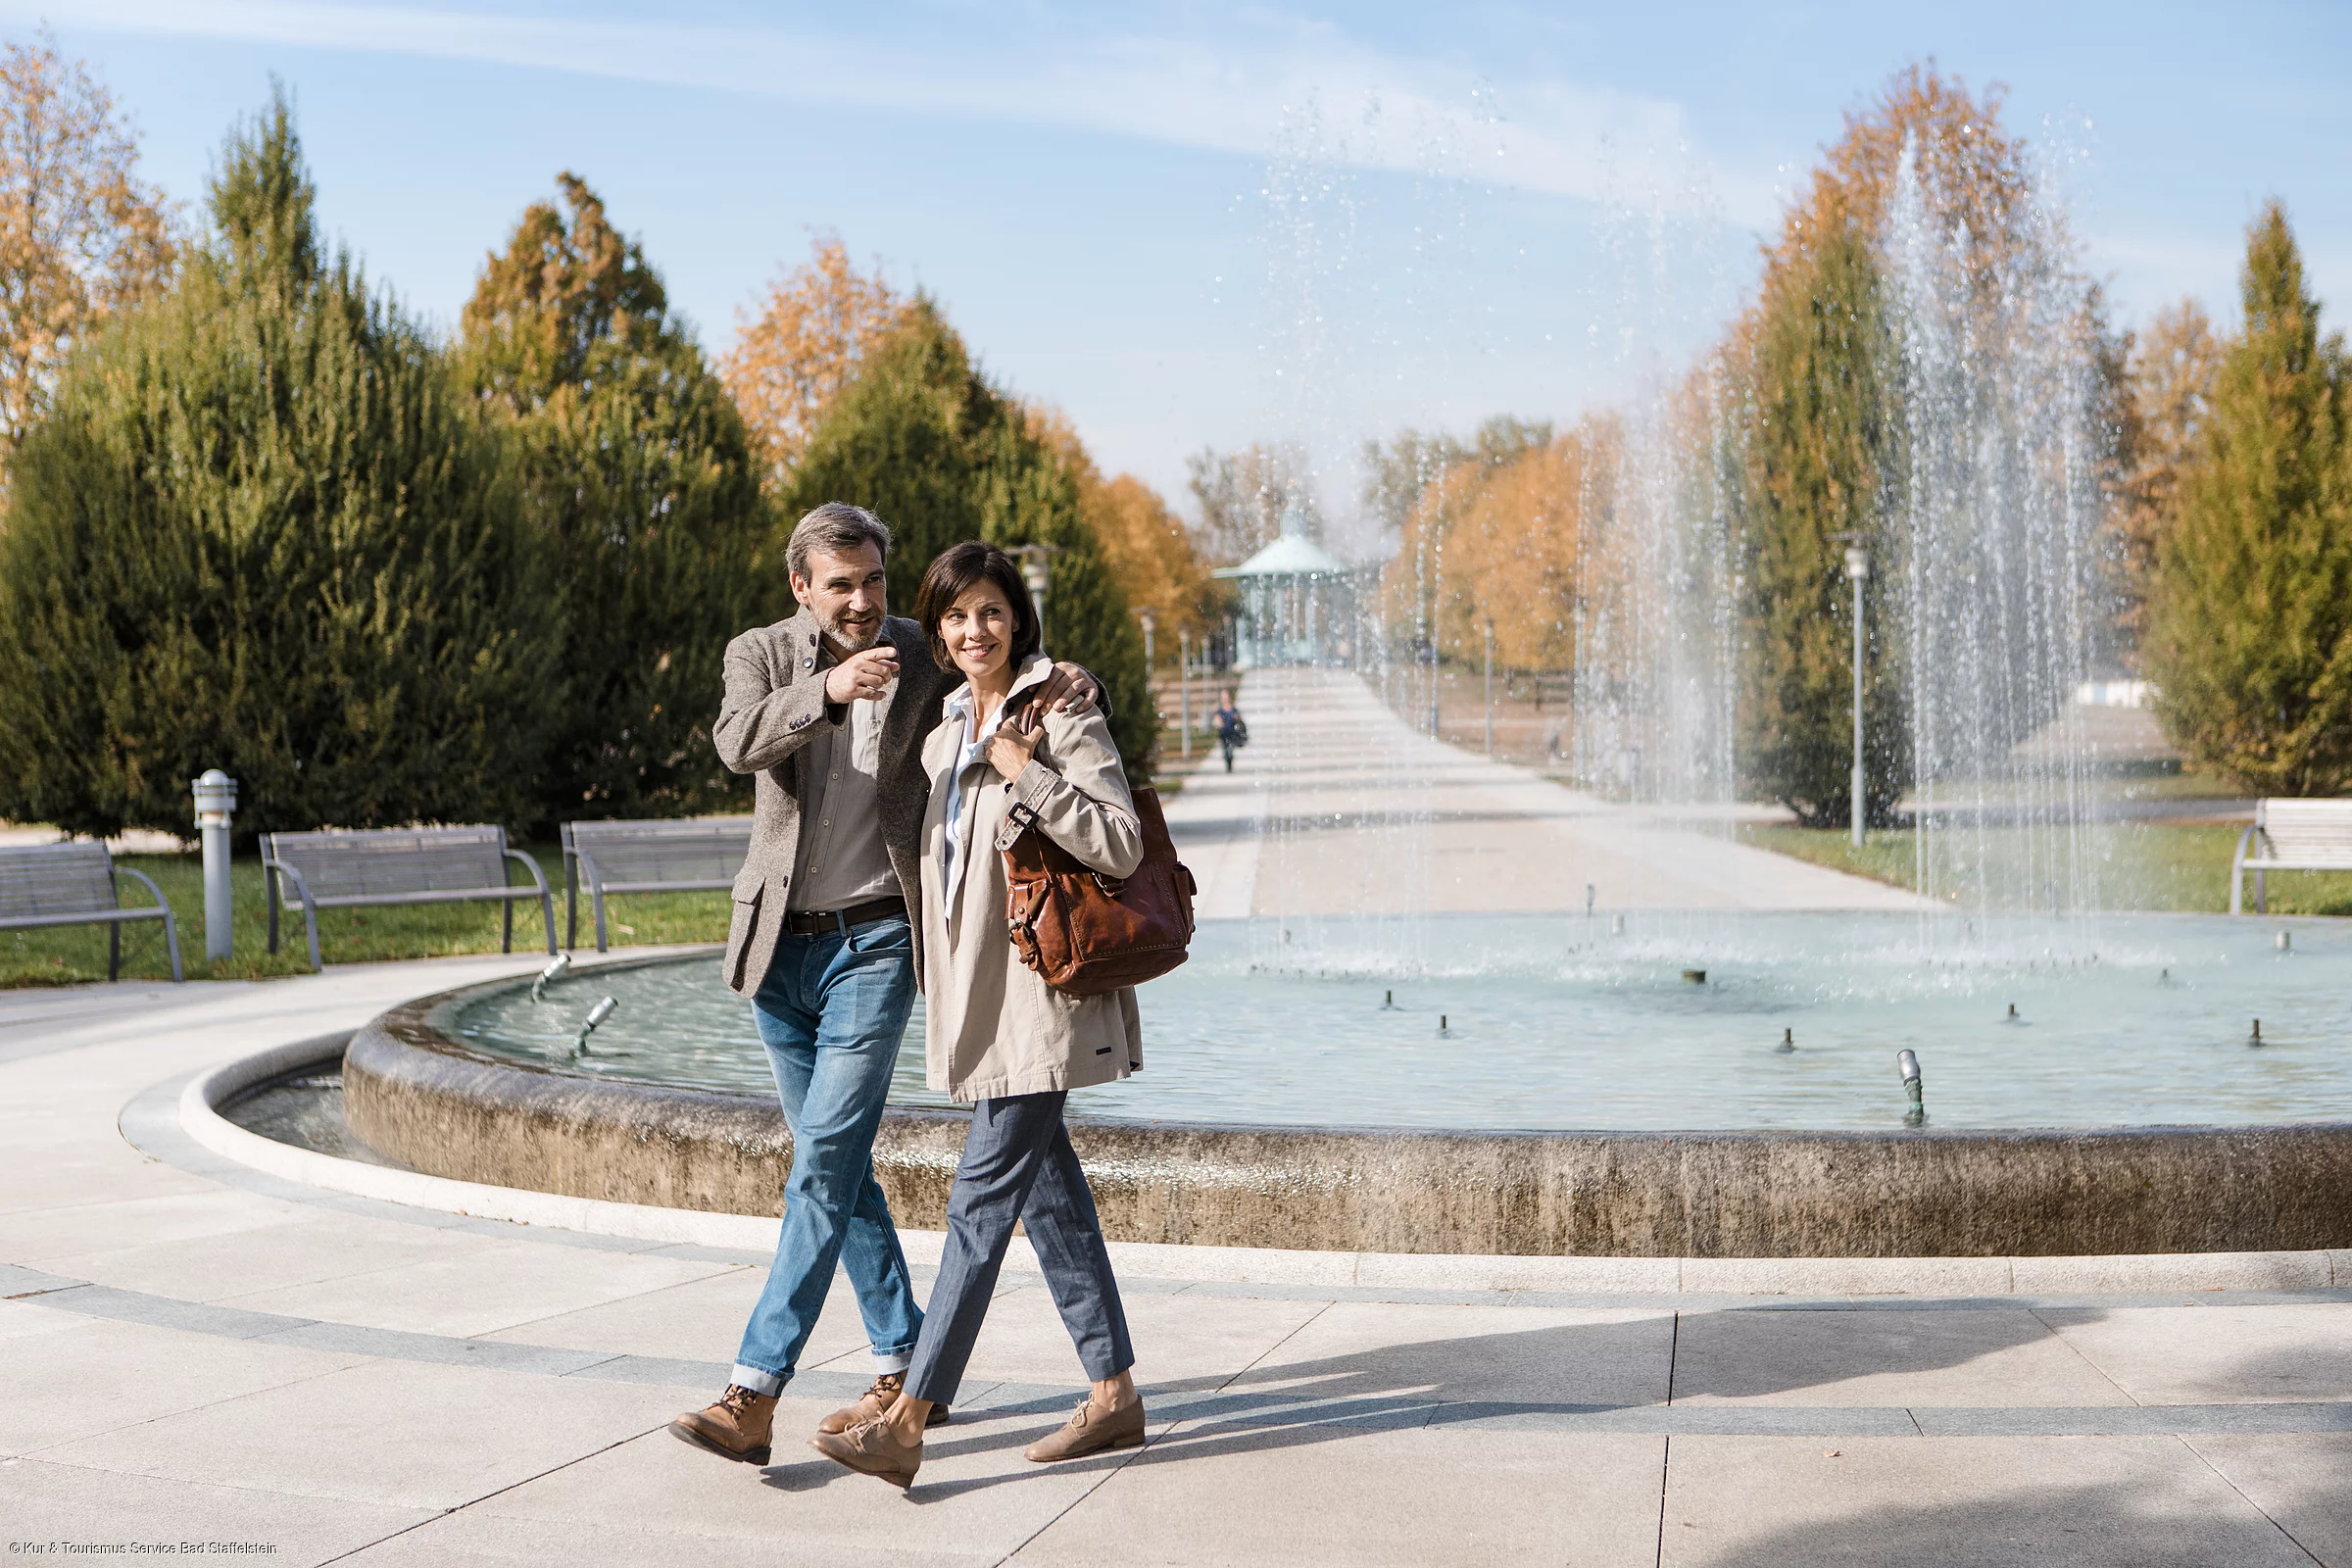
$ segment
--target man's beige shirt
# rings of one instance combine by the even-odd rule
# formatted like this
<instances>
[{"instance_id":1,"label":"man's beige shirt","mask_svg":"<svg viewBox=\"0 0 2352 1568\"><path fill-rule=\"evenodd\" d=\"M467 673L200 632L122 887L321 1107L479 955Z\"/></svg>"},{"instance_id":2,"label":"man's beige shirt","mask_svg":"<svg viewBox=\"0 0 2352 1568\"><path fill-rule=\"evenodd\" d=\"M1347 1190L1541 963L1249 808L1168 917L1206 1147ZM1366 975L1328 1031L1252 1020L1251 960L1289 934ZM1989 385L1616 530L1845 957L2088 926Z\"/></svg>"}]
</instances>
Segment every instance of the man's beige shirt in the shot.
<instances>
[{"instance_id":1,"label":"man's beige shirt","mask_svg":"<svg viewBox=\"0 0 2352 1568\"><path fill-rule=\"evenodd\" d=\"M849 703L847 722L811 740L806 749L806 777L815 786L803 820L797 871L790 885L787 907L795 911L842 909L878 899L903 895L883 836L878 804L878 782L882 729L901 683L894 679L880 699ZM820 657L818 674L835 662L827 649Z\"/></svg>"}]
</instances>

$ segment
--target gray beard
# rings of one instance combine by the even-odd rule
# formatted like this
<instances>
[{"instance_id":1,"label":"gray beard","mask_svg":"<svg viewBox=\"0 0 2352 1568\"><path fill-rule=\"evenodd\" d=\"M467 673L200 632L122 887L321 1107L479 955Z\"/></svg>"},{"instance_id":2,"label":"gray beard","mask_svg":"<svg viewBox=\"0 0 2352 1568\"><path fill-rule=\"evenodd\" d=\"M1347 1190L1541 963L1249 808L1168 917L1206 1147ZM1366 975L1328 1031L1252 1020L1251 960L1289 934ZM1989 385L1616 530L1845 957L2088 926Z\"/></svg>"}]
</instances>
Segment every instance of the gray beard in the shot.
<instances>
[{"instance_id":1,"label":"gray beard","mask_svg":"<svg viewBox=\"0 0 2352 1568\"><path fill-rule=\"evenodd\" d=\"M820 621L820 629L831 644L844 655L855 655L875 646L880 640L886 616L877 616L870 628L861 635L855 635L839 621Z\"/></svg>"}]
</instances>

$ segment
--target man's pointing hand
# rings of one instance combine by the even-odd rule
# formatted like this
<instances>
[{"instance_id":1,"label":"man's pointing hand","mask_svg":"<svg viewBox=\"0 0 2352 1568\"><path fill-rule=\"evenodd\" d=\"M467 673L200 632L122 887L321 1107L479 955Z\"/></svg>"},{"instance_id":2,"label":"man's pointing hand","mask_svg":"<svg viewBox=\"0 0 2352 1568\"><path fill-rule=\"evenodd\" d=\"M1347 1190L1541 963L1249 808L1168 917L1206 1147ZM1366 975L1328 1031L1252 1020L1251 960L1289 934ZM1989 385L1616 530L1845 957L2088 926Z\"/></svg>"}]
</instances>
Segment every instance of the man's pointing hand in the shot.
<instances>
[{"instance_id":1,"label":"man's pointing hand","mask_svg":"<svg viewBox=\"0 0 2352 1568\"><path fill-rule=\"evenodd\" d=\"M840 705L861 700L879 700L898 673L898 658L896 649L884 643L857 654L833 666L827 673L824 684L827 702Z\"/></svg>"}]
</instances>

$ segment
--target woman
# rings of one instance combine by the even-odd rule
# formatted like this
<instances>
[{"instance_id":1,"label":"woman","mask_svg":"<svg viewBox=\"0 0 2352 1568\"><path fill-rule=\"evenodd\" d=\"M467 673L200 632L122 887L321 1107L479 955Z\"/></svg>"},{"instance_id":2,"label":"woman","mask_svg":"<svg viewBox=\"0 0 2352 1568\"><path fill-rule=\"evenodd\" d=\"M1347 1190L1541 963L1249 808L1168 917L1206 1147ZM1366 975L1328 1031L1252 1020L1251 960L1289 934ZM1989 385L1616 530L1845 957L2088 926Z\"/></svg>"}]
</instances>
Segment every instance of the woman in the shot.
<instances>
[{"instance_id":1,"label":"woman","mask_svg":"<svg viewBox=\"0 0 2352 1568\"><path fill-rule=\"evenodd\" d=\"M1002 550L975 541L952 547L932 564L918 592L917 614L937 659L965 675L922 752L932 785L922 837L922 939L929 1086L974 1105L972 1124L951 1193L941 1267L902 1394L884 1414L810 1443L839 1463L906 1487L920 1466L924 1429L934 1404L952 1402L989 1304L1016 1219L1024 1226L1093 1388L1065 1427L1025 1449L1031 1461L1059 1460L1143 1442L1145 1411L1129 1372L1133 1359L1126 1322L1090 1190L1062 1121L1068 1090L1122 1079L1141 1067L1140 1026L1133 989L1079 999L1053 990L1019 960L1006 928L1007 881L1001 847L1025 830L1044 833L1087 866L1116 879L1133 874L1143 856L1141 828L1116 750L1102 714L1040 713L1032 698L1054 668L1039 651L1038 619L1017 566Z\"/></svg>"}]
</instances>

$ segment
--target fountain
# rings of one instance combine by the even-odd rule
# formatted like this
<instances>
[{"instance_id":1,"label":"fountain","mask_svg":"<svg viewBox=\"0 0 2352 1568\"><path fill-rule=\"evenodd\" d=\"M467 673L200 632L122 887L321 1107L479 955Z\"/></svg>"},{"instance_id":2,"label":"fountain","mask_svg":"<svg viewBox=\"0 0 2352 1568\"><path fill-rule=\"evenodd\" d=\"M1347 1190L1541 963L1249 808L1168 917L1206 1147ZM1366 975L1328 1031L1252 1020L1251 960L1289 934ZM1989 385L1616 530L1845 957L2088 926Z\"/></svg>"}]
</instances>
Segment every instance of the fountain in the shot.
<instances>
[{"instance_id":1,"label":"fountain","mask_svg":"<svg viewBox=\"0 0 2352 1568\"><path fill-rule=\"evenodd\" d=\"M2352 933L2117 911L2088 827L2100 780L2066 705L2095 652L2090 389L2067 244L2048 198L2029 197L2016 232L1983 236L1944 220L1932 168L1906 148L1879 241L1894 328L1893 404L1906 457L1874 556L1915 817L1916 897L1779 859L1736 840L1739 520L1727 500L1728 394L1706 373L1637 399L1621 419L1573 609L1574 718L1561 749L1581 788L1503 766L1435 740L1432 614L1451 566L1437 550L1394 564L1396 593L1302 591L1332 578L1293 514L1256 583L1244 768L1196 774L1169 812L1208 909L1188 966L1145 988L1146 1070L1126 1084L1072 1095L1073 1132L1114 1240L1264 1248L1685 1257L1993 1256L2352 1247ZM380 1153L440 1176L677 1207L772 1214L788 1141L743 1004L720 989L711 957L606 962L553 987L504 982L410 1003L359 1032L344 1063L350 1128ZM938 1226L963 1122L923 1086L917 1013L875 1157L903 1223ZM1346 270L1312 205L1337 184L1278 170L1280 280L1298 304L1285 368L1330 373L1336 332L1319 285ZM1308 375L1292 377L1308 435L1329 415ZM1931 1122L1920 1057L1936 1067Z\"/></svg>"}]
</instances>

